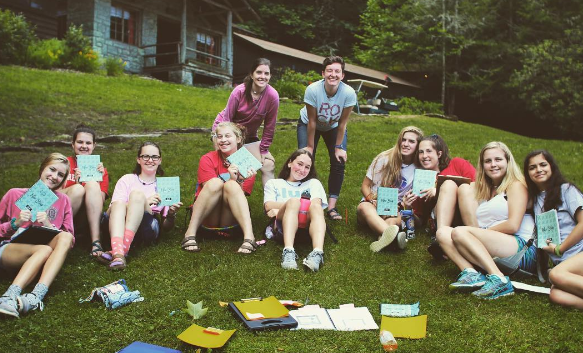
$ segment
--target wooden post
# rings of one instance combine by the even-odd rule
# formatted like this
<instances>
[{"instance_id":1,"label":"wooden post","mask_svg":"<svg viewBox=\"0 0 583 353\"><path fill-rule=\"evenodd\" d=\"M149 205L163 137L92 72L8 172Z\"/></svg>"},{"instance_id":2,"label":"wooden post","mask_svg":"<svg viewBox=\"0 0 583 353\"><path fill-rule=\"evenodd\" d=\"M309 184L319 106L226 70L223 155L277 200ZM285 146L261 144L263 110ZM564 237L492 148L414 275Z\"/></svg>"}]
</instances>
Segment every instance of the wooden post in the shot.
<instances>
[{"instance_id":1,"label":"wooden post","mask_svg":"<svg viewBox=\"0 0 583 353\"><path fill-rule=\"evenodd\" d=\"M227 66L228 72L232 80L233 72L233 47L232 24L232 11L229 10L227 13L227 30L226 28L227 36L227 45L226 47L227 51L226 55L227 61Z\"/></svg>"},{"instance_id":2,"label":"wooden post","mask_svg":"<svg viewBox=\"0 0 583 353\"><path fill-rule=\"evenodd\" d=\"M187 36L187 0L183 0L183 8L181 26L181 43L180 60L180 64L185 64L186 62L186 58Z\"/></svg>"}]
</instances>

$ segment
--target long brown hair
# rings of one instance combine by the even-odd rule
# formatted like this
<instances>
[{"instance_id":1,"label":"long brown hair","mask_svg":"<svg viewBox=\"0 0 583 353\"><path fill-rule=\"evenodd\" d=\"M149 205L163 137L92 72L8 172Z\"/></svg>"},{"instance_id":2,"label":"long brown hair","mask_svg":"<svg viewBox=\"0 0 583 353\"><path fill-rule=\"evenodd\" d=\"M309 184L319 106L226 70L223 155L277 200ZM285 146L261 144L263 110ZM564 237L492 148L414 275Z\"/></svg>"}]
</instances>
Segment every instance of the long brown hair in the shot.
<instances>
[{"instance_id":1,"label":"long brown hair","mask_svg":"<svg viewBox=\"0 0 583 353\"><path fill-rule=\"evenodd\" d=\"M250 70L247 76L245 77L243 82L245 86L245 98L248 102L252 102L253 98L252 97L252 89L253 81L252 76L257 67L261 65L265 65L269 67L271 70L271 63L269 59L263 58L257 58L254 62L250 69Z\"/></svg>"},{"instance_id":2,"label":"long brown hair","mask_svg":"<svg viewBox=\"0 0 583 353\"><path fill-rule=\"evenodd\" d=\"M417 149L420 140L423 138L423 134L422 130L414 126L409 126L402 129L400 132L395 146L390 149L380 153L373 161L372 171L374 172L377 162L385 157L389 160L381 172L381 184L378 186L389 187L395 187L400 185L402 180L401 177L401 172L403 159L400 147L405 133L411 132L417 135ZM418 164L418 158L414 159L414 163ZM374 181L374 174L373 179Z\"/></svg>"}]
</instances>

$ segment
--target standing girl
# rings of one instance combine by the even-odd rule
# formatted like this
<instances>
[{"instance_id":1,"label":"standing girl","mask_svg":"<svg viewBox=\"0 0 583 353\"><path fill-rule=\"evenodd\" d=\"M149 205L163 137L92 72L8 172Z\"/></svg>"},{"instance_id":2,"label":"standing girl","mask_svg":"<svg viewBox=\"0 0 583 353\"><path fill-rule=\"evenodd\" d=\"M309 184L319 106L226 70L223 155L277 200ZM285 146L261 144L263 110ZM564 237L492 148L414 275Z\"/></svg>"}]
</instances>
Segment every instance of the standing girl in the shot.
<instances>
[{"instance_id":1,"label":"standing girl","mask_svg":"<svg viewBox=\"0 0 583 353\"><path fill-rule=\"evenodd\" d=\"M69 172L69 163L66 157L59 153L53 153L44 160L39 169L40 180L56 194L59 199L45 212L38 212L34 224L31 220L33 216L29 210L20 210L15 203L28 189L10 189L0 201L0 267L17 273L12 284L0 299L0 313L16 317L29 311L38 309L42 311L44 306L42 301L53 281L62 267L68 252L74 243L73 217L69 198L64 194L57 191L64 183ZM11 237L21 228L27 228L33 225L38 225L61 230L47 245L37 245L18 243L11 243ZM32 292L21 295L22 290L32 282L40 274L39 279Z\"/></svg>"},{"instance_id":2,"label":"standing girl","mask_svg":"<svg viewBox=\"0 0 583 353\"><path fill-rule=\"evenodd\" d=\"M579 189L564 178L553 156L547 150L538 150L530 153L526 156L524 164L524 173L527 183L529 195L534 205L534 214L539 214L553 209L557 210L561 244L554 244L548 241L548 245L542 249L550 255L553 262L558 265L552 269L549 275L552 284L550 296L550 300L561 305L583 309L583 247L583 195Z\"/></svg>"},{"instance_id":3,"label":"standing girl","mask_svg":"<svg viewBox=\"0 0 583 353\"><path fill-rule=\"evenodd\" d=\"M330 160L330 171L328 181L329 203L328 217L333 220L339 220L343 218L335 207L340 193L344 177L345 164L347 160L347 132L346 128L349 116L356 102L356 94L353 88L343 82L345 64L343 58L339 56L330 56L325 59L322 66L322 80L313 83L306 88L304 99L305 105L301 110L297 128L298 148L304 148L315 156L319 139L322 137L327 147Z\"/></svg>"},{"instance_id":4,"label":"standing girl","mask_svg":"<svg viewBox=\"0 0 583 353\"><path fill-rule=\"evenodd\" d=\"M326 227L323 210L327 207L326 200L326 195L321 183L316 177L316 171L311 153L303 149L298 149L287 160L279 174L279 179L272 179L266 184L264 194L264 205L267 216L276 217L276 227L283 231L275 234L283 234L283 240L284 246L281 265L284 269L297 269L297 256L293 247L295 238L299 225L299 217L302 212L307 218L304 226L308 228L312 243L313 249L303 261L304 265L313 271L318 271L323 260L323 249ZM301 198L302 194L307 192L310 196L310 202L309 207L303 208Z\"/></svg>"},{"instance_id":5,"label":"standing girl","mask_svg":"<svg viewBox=\"0 0 583 353\"><path fill-rule=\"evenodd\" d=\"M271 76L270 70L271 64L269 60L264 58L258 58L253 64L249 73L244 79L244 83L237 86L231 93L225 109L217 115L212 128L214 132L218 124L222 122L232 122L240 124L246 128L246 138L244 142L245 146L263 165L261 169L263 185L274 176L275 161L269 150L274 136L279 104L278 92L268 84ZM257 132L262 123L264 127L260 141Z\"/></svg>"},{"instance_id":6,"label":"standing girl","mask_svg":"<svg viewBox=\"0 0 583 353\"><path fill-rule=\"evenodd\" d=\"M182 249L191 252L199 252L200 248L196 240L196 236L200 226L212 230L232 228L239 225L243 233L243 244L238 248L239 253L249 254L254 252L257 246L253 232L248 202L246 196L251 194L255 180L255 170L245 179L239 174L237 166L228 163L226 159L242 147L245 140L244 128L235 123L223 122L218 124L212 136L214 145L219 148L202 156L199 163L197 188L190 222L181 245Z\"/></svg>"},{"instance_id":7,"label":"standing girl","mask_svg":"<svg viewBox=\"0 0 583 353\"><path fill-rule=\"evenodd\" d=\"M75 155L68 157L70 165L70 171L63 189L61 191L70 198L74 216L76 216L80 210L84 210L83 215L87 219L91 240L91 250L90 254L93 258L97 258L101 256L103 250L100 238L100 222L102 214L104 202L108 195L109 177L106 169L104 168L103 163L99 163L97 169L102 175L102 181L98 181L78 182L82 176L81 170L77 168L77 155L91 155L95 147L95 131L91 128L80 124L73 133L72 147ZM80 231L78 225L76 230Z\"/></svg>"},{"instance_id":8,"label":"standing girl","mask_svg":"<svg viewBox=\"0 0 583 353\"><path fill-rule=\"evenodd\" d=\"M109 217L109 228L111 240L111 253L103 253L99 259L106 264L113 270L123 270L127 267L126 258L132 244L151 244L157 239L160 232L159 220L154 216L161 215L162 230L169 230L174 226L175 216L182 203L180 202L171 206L158 206L161 200L156 188L156 177L165 175L162 166L162 154L159 146L153 142L144 142L139 148L133 173L124 175L117 182L112 196L112 200L107 213Z\"/></svg>"}]
</instances>

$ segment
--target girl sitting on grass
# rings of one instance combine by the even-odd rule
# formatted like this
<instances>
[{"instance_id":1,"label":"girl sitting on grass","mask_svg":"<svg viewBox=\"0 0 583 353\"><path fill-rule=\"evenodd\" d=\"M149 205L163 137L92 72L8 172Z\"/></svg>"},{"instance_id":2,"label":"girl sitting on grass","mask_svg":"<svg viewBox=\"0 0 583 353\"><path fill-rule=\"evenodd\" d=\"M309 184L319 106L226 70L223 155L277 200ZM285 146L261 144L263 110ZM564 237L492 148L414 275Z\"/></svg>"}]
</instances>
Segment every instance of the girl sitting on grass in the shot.
<instances>
[{"instance_id":1,"label":"girl sitting on grass","mask_svg":"<svg viewBox=\"0 0 583 353\"><path fill-rule=\"evenodd\" d=\"M423 191L421 200L426 201L419 205L418 197L411 192L405 200L412 202L415 210L423 210L418 214L422 217L426 217L433 213L437 224L432 228L447 227L451 227L453 223L473 226L477 225L476 217L474 212L477 207L471 184L458 184L452 180L446 180L437 188L428 189ZM440 135L434 134L423 138L420 142L418 152L419 162L423 169L437 171L438 175L447 176L465 177L474 183L476 170L468 161L458 157L451 158L447 144ZM443 258L443 254L435 238L435 232L432 237L432 242L428 249L431 254L437 259Z\"/></svg>"},{"instance_id":2,"label":"girl sitting on grass","mask_svg":"<svg viewBox=\"0 0 583 353\"><path fill-rule=\"evenodd\" d=\"M399 249L404 249L406 245L406 234L398 231L402 221L400 214L395 217L378 215L376 199L378 187L399 188L398 202L402 206L403 198L412 187L415 169L417 168L416 154L419 141L423 138L423 133L418 127L408 126L401 130L394 147L377 155L369 167L361 187L362 199L357 208L357 219L359 223L367 225L379 238L369 246L373 252L378 252L393 242L396 237Z\"/></svg>"},{"instance_id":3,"label":"girl sitting on grass","mask_svg":"<svg viewBox=\"0 0 583 353\"><path fill-rule=\"evenodd\" d=\"M503 142L490 142L481 149L475 185L475 198L479 204L475 213L479 227L463 226L454 228L448 227L440 227L437 232L437 239L445 254L462 270L456 282L449 285L453 289L474 289L473 295L485 299L495 299L499 297L514 294L511 282L499 269L492 258L496 256L502 258L514 255L524 247L532 236L534 229L534 222L531 214L525 214L528 200L527 188L523 177L508 147ZM521 269L532 273L535 269L536 254L534 246L531 246L524 255L519 265ZM474 264L487 272L486 276L476 270Z\"/></svg>"},{"instance_id":4,"label":"girl sitting on grass","mask_svg":"<svg viewBox=\"0 0 583 353\"><path fill-rule=\"evenodd\" d=\"M159 220L154 216L161 215L162 230L173 229L176 213L183 203L179 202L171 206L158 206L161 200L157 192L156 177L163 176L161 149L155 142L144 142L139 148L133 173L127 174L120 178L116 184L109 209L106 214L109 219L109 228L111 240L111 253L105 251L99 259L113 270L124 270L127 265L126 258L132 244L151 244L157 239L160 232Z\"/></svg>"},{"instance_id":5,"label":"girl sitting on grass","mask_svg":"<svg viewBox=\"0 0 583 353\"><path fill-rule=\"evenodd\" d=\"M213 141L218 150L212 151L202 156L199 163L197 188L190 222L181 245L182 249L191 252L199 252L200 248L196 240L196 236L201 226L211 230L231 228L238 225L243 233L243 244L239 247L238 252L245 254L253 253L257 247L254 236L248 203L246 197L251 194L255 180L256 171L250 170L251 174L245 179L239 174L237 166L229 163L226 159L242 147L245 140L244 126L229 122L223 122L218 124L212 135Z\"/></svg>"},{"instance_id":6,"label":"girl sitting on grass","mask_svg":"<svg viewBox=\"0 0 583 353\"><path fill-rule=\"evenodd\" d=\"M102 175L102 181L95 181L81 182L79 181L82 176L81 170L77 168L77 155L91 155L95 147L95 132L92 128L79 124L73 133L72 147L74 152L73 156L67 157L70 164L70 171L63 189L60 191L70 197L74 217L82 210L82 217L87 219L91 241L91 249L90 256L94 258L100 257L103 251L100 236L100 224L104 202L108 195L109 177L106 169L104 168L103 163L99 163L97 169ZM79 234L80 227L76 224L77 231Z\"/></svg>"},{"instance_id":7,"label":"girl sitting on grass","mask_svg":"<svg viewBox=\"0 0 583 353\"><path fill-rule=\"evenodd\" d=\"M40 166L39 173L40 180L56 194L58 199L47 211L36 213L36 221L32 222L32 215L30 210L20 210L15 203L28 189L15 188L8 191L0 201L0 267L10 272L15 272L16 276L9 288L0 298L0 313L11 316L16 317L29 311L38 309L42 311L44 306L42 301L46 294L48 289L60 270L70 249L74 243L73 217L69 198L64 194L57 191L64 183L69 172L69 163L66 157L58 153L53 153L46 158ZM21 228L27 228L33 225L42 226L61 230L47 245L36 245L20 243L11 243L12 236ZM40 278L31 293L21 294L22 290L34 280L40 273Z\"/></svg>"},{"instance_id":8,"label":"girl sitting on grass","mask_svg":"<svg viewBox=\"0 0 583 353\"><path fill-rule=\"evenodd\" d=\"M313 249L303 261L304 265L312 271L318 271L323 261L323 249L326 227L323 210L327 207L325 190L317 178L312 154L304 149L299 149L292 153L283 166L278 179L272 179L266 184L264 192L264 205L267 216L276 218L276 228L280 230L274 233L279 235L283 234L283 239L284 246L281 265L284 269L297 269L297 256L293 247L295 238L299 225L299 216L301 212L307 216L305 227L309 228L309 234L311 238ZM306 192L310 194L310 204L307 210L301 208L301 195Z\"/></svg>"},{"instance_id":9,"label":"girl sitting on grass","mask_svg":"<svg viewBox=\"0 0 583 353\"><path fill-rule=\"evenodd\" d=\"M558 265L551 270L549 277L552 284L550 296L551 301L564 306L570 306L583 309L583 240L583 194L577 187L564 178L553 156L547 150L538 150L530 153L526 156L523 170L527 183L529 196L533 204L535 215L554 209L557 211L561 244L555 244L547 240L548 245L542 249L550 255L552 262Z\"/></svg>"}]
</instances>

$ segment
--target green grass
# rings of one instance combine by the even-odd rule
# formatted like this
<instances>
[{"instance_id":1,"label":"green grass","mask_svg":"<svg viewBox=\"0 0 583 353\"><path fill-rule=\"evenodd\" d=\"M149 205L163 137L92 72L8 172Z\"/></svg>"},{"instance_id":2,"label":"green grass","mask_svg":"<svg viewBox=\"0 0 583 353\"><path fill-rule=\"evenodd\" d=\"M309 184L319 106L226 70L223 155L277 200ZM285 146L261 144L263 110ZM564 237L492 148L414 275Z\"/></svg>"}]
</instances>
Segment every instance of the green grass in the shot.
<instances>
[{"instance_id":1,"label":"green grass","mask_svg":"<svg viewBox=\"0 0 583 353\"><path fill-rule=\"evenodd\" d=\"M379 303L420 303L421 313L428 315L428 334L424 340L398 339L400 351L421 352L580 351L581 312L552 305L545 296L524 293L490 302L480 301L467 294L451 294L447 288L459 272L451 263L434 264L425 249L429 239L423 233L402 253L392 252L370 253L368 246L374 237L355 222L355 210L360 197L360 185L368 166L377 153L392 146L400 129L414 124L428 133L440 133L448 143L453 155L468 159L475 164L481 146L494 139L508 143L519 163L532 148L547 148L556 156L566 177L583 186L581 170L582 143L533 139L478 125L419 117L409 119L353 116L349 124L348 164L339 209L348 211L348 224L333 223L333 232L340 242L334 245L328 238L325 247L325 264L318 274L280 269L281 245L269 242L250 257L234 254L241 240L203 239L201 253L193 254L182 251L178 247L185 230L184 211L179 212L177 229L165 234L157 246L139 249L129 260L129 268L122 273L113 273L88 258L88 246L73 249L45 301L46 310L16 320L1 318L3 352L115 352L136 339L193 353L196 349L177 340L176 336L192 323L184 312L171 316L170 312L185 307L185 301L203 301L209 312L197 324L238 330L221 352L381 352L377 331L343 332L315 331L275 331L255 333L246 330L227 309L219 306L217 301L231 301L239 298L274 295L281 299L294 299L332 308L345 303L367 306L380 324ZM14 67L0 67L0 91L1 145L15 146L23 136L25 143L56 139L70 133L76 123L84 121L97 128L99 134L148 132L178 127L209 127L218 111L224 107L229 91L224 89L202 89L144 80L136 77L109 78L100 76L31 70ZM207 134L166 134L152 140L161 144L166 175L180 175L183 203L190 204L195 185L198 158L211 149ZM42 148L40 152L8 152L0 154L0 194L12 187L28 187L37 179L39 162L50 152L72 153L70 147ZM104 285L123 277L132 290L140 290L146 300L111 312L98 303L77 304L78 299L87 296L94 287ZM97 149L112 178L111 191L118 178L132 170L137 147L143 140L136 139L120 143L100 144ZM279 167L296 146L295 127L280 125L272 149ZM262 194L259 180L249 201L255 232L259 237L267 220L262 211ZM328 180L327 156L319 152L316 164L321 181ZM296 119L300 106L288 103L281 108L280 117ZM309 252L309 245L297 245L300 258ZM0 281L0 291L8 286L11 280L4 276Z\"/></svg>"}]
</instances>

